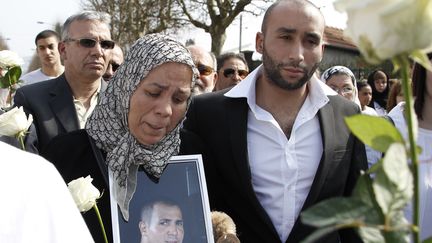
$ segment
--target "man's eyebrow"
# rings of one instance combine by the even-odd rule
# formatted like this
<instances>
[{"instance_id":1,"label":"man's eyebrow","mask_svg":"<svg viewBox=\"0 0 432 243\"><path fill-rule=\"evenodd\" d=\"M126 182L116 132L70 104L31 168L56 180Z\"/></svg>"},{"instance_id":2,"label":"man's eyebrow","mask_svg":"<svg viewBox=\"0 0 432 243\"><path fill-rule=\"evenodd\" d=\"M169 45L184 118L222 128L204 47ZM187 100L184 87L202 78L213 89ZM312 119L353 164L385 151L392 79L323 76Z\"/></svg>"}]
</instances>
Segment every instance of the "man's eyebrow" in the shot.
<instances>
[{"instance_id":1,"label":"man's eyebrow","mask_svg":"<svg viewBox=\"0 0 432 243\"><path fill-rule=\"evenodd\" d=\"M298 31L295 29L283 27L281 27L277 29L277 32L280 33L295 33Z\"/></svg>"},{"instance_id":2,"label":"man's eyebrow","mask_svg":"<svg viewBox=\"0 0 432 243\"><path fill-rule=\"evenodd\" d=\"M317 40L321 40L322 38L323 37L319 34L315 32L308 32L304 35L306 35L306 37L312 38Z\"/></svg>"}]
</instances>

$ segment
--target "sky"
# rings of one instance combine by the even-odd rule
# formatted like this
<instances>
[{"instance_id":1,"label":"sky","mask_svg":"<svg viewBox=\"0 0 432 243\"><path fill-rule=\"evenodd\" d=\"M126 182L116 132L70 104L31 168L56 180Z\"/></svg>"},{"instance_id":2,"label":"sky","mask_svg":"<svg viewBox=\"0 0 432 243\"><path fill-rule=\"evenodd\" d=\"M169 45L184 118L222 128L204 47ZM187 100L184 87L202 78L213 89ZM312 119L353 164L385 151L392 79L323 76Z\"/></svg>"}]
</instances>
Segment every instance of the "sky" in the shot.
<instances>
[{"instance_id":1,"label":"sky","mask_svg":"<svg viewBox=\"0 0 432 243\"><path fill-rule=\"evenodd\" d=\"M35 0L31 1L25 0L16 0L10 1L4 0L0 0L0 6L2 6L2 12L0 15L0 35L5 38L10 50L15 52L26 61L22 70L27 71L28 66L35 51L34 37L44 29L53 29L56 22L63 23L67 17L80 11L81 9L81 0ZM255 35L259 31L261 24L262 16L257 17L245 14L243 14L242 27L241 31L242 35L242 50L254 50ZM333 9L332 4L333 0L312 0L317 6L321 8L326 19L328 25L341 28L345 28L346 17ZM227 30L227 39L221 52L232 51L238 52L240 42L239 37L240 31L239 16ZM199 29L193 29L190 31L186 32L179 36L179 40L183 42L190 38L195 39L196 44L201 45L210 51L210 35Z\"/></svg>"}]
</instances>

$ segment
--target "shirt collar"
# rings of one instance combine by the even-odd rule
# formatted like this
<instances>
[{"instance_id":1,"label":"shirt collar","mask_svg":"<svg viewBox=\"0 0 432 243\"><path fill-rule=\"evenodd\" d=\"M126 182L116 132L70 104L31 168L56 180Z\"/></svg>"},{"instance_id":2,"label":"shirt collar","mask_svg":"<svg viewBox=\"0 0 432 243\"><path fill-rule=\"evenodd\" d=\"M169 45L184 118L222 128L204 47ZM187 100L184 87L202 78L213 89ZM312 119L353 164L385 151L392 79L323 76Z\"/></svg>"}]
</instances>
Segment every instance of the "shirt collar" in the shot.
<instances>
[{"instance_id":1,"label":"shirt collar","mask_svg":"<svg viewBox=\"0 0 432 243\"><path fill-rule=\"evenodd\" d=\"M246 98L250 109L255 110L256 108L256 80L262 73L263 64L258 67L243 80L224 95L227 97L234 98ZM308 98L310 99L311 103L319 109L327 103L328 103L329 99L327 96L332 95L338 95L335 91L322 82L314 75L307 84L309 89Z\"/></svg>"}]
</instances>

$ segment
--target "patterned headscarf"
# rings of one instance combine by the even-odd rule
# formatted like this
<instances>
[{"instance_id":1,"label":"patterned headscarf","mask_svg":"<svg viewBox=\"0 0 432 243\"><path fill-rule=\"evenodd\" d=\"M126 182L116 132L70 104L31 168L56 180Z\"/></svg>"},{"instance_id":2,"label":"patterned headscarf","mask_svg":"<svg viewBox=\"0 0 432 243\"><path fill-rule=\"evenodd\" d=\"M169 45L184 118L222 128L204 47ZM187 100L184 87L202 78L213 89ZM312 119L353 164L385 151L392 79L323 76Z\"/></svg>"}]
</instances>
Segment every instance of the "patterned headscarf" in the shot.
<instances>
[{"instance_id":1,"label":"patterned headscarf","mask_svg":"<svg viewBox=\"0 0 432 243\"><path fill-rule=\"evenodd\" d=\"M182 63L190 66L193 72L191 83L192 88L198 75L189 51L182 44L167 36L159 34L151 34L138 39L129 51L124 62L118 69L109 83L106 91L101 94L101 98L86 125L87 132L95 141L97 146L107 153L106 163L113 174L113 195L116 199L125 220L129 219L129 203L136 189L138 167L142 166L147 173L155 178L159 178L171 156L178 154L180 142L180 128L184 119L158 143L148 146L139 143L129 131L128 118L130 99L140 83L152 70L161 65L169 62ZM189 106L191 97L189 97L187 106Z\"/></svg>"},{"instance_id":2,"label":"patterned headscarf","mask_svg":"<svg viewBox=\"0 0 432 243\"><path fill-rule=\"evenodd\" d=\"M352 101L359 105L360 107L360 102L358 98L358 94L357 87L356 79L352 71L348 68L344 66L333 66L324 71L321 76L321 80L325 83L334 75L340 74L344 74L350 77L353 85L353 96Z\"/></svg>"}]
</instances>

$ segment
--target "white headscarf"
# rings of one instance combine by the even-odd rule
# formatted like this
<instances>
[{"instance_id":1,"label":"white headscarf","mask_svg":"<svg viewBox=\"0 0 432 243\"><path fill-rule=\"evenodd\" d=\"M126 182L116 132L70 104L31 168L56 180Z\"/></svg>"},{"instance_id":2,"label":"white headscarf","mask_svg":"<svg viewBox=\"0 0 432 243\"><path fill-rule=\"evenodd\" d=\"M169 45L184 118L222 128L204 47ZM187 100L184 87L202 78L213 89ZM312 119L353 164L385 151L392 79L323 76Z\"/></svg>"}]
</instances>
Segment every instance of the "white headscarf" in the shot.
<instances>
[{"instance_id":1,"label":"white headscarf","mask_svg":"<svg viewBox=\"0 0 432 243\"><path fill-rule=\"evenodd\" d=\"M324 71L321 76L321 80L325 83L334 75L340 74L344 74L350 77L353 85L353 97L351 101L355 102L357 104L361 107L360 101L359 101L358 97L358 93L356 79L352 71L348 68L344 66L333 66Z\"/></svg>"}]
</instances>

